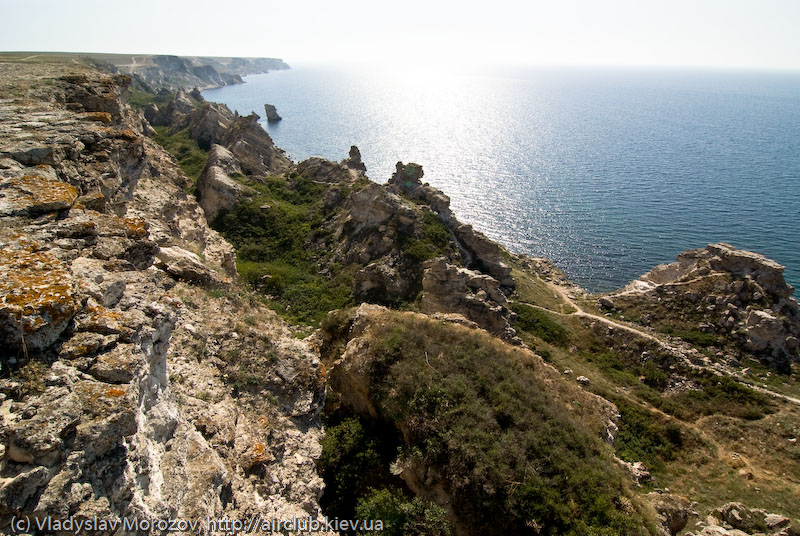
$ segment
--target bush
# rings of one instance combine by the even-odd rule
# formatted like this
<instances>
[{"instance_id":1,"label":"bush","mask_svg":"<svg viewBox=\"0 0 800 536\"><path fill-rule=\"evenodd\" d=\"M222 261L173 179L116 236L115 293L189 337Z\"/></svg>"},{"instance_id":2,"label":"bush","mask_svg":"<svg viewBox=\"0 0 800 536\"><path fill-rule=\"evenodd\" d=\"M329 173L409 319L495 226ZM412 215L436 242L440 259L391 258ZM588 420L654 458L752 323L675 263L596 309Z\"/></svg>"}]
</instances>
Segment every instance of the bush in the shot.
<instances>
[{"instance_id":1,"label":"bush","mask_svg":"<svg viewBox=\"0 0 800 536\"><path fill-rule=\"evenodd\" d=\"M231 211L220 214L212 226L236 247L238 259L237 268L242 279L252 287L272 297L275 309L290 322L317 325L330 310L340 308L352 303L352 269L337 270L331 278L319 275L317 260L308 246L313 235L321 229L321 208L324 186L304 179L298 175L290 183L281 178L270 177L258 182L239 178L260 193L256 198L239 204ZM266 211L261 207L266 204L270 206Z\"/></svg>"},{"instance_id":2,"label":"bush","mask_svg":"<svg viewBox=\"0 0 800 536\"><path fill-rule=\"evenodd\" d=\"M322 443L322 453L317 463L321 475L327 484L321 505L338 513L352 511L355 505L356 498L362 494L365 483L369 481L372 475L381 471L381 460L375 440L367 436L359 418L351 417L334 426L328 428Z\"/></svg>"},{"instance_id":3,"label":"bush","mask_svg":"<svg viewBox=\"0 0 800 536\"><path fill-rule=\"evenodd\" d=\"M403 430L406 452L413 452L413 463L434 468L439 480L431 485L442 485L453 498L457 516L483 535L529 533L532 526L538 526L541 534L636 534L643 523L636 513L621 510L619 505L624 503L623 478L603 443L576 421L546 386L534 363L493 339L421 318L394 314L373 329L369 352L372 357L368 371L373 391L371 396L382 418Z\"/></svg>"},{"instance_id":4,"label":"bush","mask_svg":"<svg viewBox=\"0 0 800 536\"><path fill-rule=\"evenodd\" d=\"M356 510L356 517L361 520L382 520L385 528L381 534L387 536L449 536L452 532L452 528L447 518L444 508L416 497L409 498L396 488L387 488L379 490L370 489L367 495L359 501ZM359 535L369 535L373 532L358 532Z\"/></svg>"},{"instance_id":5,"label":"bush","mask_svg":"<svg viewBox=\"0 0 800 536\"><path fill-rule=\"evenodd\" d=\"M672 401L679 405L681 418L689 419L704 415L722 414L747 420L756 420L775 412L775 406L768 397L751 389L728 376L718 376L710 372L704 371L694 373L690 379L700 388L685 391L673 396Z\"/></svg>"},{"instance_id":6,"label":"bush","mask_svg":"<svg viewBox=\"0 0 800 536\"><path fill-rule=\"evenodd\" d=\"M665 422L655 414L643 408L622 402L617 402L621 417L619 429L615 443L617 455L622 459L629 462L642 461L646 466L656 469L663 467L663 462L674 460L684 443L682 431L679 425Z\"/></svg>"},{"instance_id":7,"label":"bush","mask_svg":"<svg viewBox=\"0 0 800 536\"><path fill-rule=\"evenodd\" d=\"M517 302L515 302L510 305L511 310L518 315L513 327L521 329L537 336L543 340L550 343L562 346L566 345L569 341L568 332L558 321L554 320L552 316L532 306Z\"/></svg>"},{"instance_id":8,"label":"bush","mask_svg":"<svg viewBox=\"0 0 800 536\"><path fill-rule=\"evenodd\" d=\"M185 129L173 134L169 132L168 127L160 126L154 128L156 132L155 141L158 143L177 160L182 171L195 182L199 176L206 164L208 159L208 151L203 149L190 137L187 129Z\"/></svg>"}]
</instances>

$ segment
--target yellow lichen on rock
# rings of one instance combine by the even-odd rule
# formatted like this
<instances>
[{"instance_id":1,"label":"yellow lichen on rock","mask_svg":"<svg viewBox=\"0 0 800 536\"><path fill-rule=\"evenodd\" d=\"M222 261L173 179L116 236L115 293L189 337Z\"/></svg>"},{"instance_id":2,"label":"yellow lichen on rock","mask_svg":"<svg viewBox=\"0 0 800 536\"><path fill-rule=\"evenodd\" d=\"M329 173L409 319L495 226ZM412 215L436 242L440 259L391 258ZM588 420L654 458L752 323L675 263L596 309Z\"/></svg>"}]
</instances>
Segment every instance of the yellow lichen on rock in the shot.
<instances>
[{"instance_id":1,"label":"yellow lichen on rock","mask_svg":"<svg viewBox=\"0 0 800 536\"><path fill-rule=\"evenodd\" d=\"M70 208L79 195L76 188L67 183L43 177L32 175L25 176L9 179L0 185L0 215L20 215L34 213L43 213L66 209Z\"/></svg>"},{"instance_id":2,"label":"yellow lichen on rock","mask_svg":"<svg viewBox=\"0 0 800 536\"><path fill-rule=\"evenodd\" d=\"M110 124L112 121L112 117L110 113L106 112L88 112L85 118L91 121L96 121L101 122L105 124Z\"/></svg>"},{"instance_id":3,"label":"yellow lichen on rock","mask_svg":"<svg viewBox=\"0 0 800 536\"><path fill-rule=\"evenodd\" d=\"M54 342L77 311L78 305L75 293L75 286L64 264L47 252L32 252L24 250L0 250L0 323L5 344L13 348L26 348L41 349Z\"/></svg>"},{"instance_id":4,"label":"yellow lichen on rock","mask_svg":"<svg viewBox=\"0 0 800 536\"><path fill-rule=\"evenodd\" d=\"M126 236L129 238L143 238L147 235L148 227L146 220L142 218L135 217L133 218L124 218L124 225L126 232Z\"/></svg>"}]
</instances>

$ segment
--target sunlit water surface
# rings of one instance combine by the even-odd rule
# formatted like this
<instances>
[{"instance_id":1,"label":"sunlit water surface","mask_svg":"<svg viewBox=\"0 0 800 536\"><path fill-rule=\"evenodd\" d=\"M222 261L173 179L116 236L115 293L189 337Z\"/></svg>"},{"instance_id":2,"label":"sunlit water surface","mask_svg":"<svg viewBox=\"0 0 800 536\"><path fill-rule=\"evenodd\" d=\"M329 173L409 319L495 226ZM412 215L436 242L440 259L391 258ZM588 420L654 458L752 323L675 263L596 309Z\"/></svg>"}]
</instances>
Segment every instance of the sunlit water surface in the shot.
<instances>
[{"instance_id":1,"label":"sunlit water surface","mask_svg":"<svg viewBox=\"0 0 800 536\"><path fill-rule=\"evenodd\" d=\"M207 100L222 102L244 115L254 111L264 118L263 103L275 104L284 121L264 126L278 145L297 161L315 155L341 161L353 143L359 147L371 179L385 183L398 160L423 164L426 180L450 196L455 214L513 251L550 258L575 281L593 291L613 290L659 263L671 261L681 251L721 240L759 252L787 266L786 275L791 284L800 285L800 73L621 70L526 70L476 74L377 72L364 69L298 67L246 78L247 83L203 92Z\"/></svg>"}]
</instances>

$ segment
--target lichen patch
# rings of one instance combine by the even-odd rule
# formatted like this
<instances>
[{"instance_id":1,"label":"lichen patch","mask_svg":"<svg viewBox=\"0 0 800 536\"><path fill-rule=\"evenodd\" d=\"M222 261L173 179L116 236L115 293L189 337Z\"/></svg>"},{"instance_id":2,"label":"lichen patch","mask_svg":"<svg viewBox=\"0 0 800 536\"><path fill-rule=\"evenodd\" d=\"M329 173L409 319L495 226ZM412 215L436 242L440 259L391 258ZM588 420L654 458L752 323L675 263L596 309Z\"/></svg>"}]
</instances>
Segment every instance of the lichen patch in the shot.
<instances>
[{"instance_id":1,"label":"lichen patch","mask_svg":"<svg viewBox=\"0 0 800 536\"><path fill-rule=\"evenodd\" d=\"M78 192L76 188L67 183L34 175L25 175L25 176L8 179L0 183L0 215L32 215L62 210L70 208L78 196Z\"/></svg>"},{"instance_id":2,"label":"lichen patch","mask_svg":"<svg viewBox=\"0 0 800 536\"><path fill-rule=\"evenodd\" d=\"M7 249L0 252L0 323L5 344L13 348L25 348L41 349L52 343L64 329L76 312L78 307L75 285L64 264L49 253Z\"/></svg>"}]
</instances>

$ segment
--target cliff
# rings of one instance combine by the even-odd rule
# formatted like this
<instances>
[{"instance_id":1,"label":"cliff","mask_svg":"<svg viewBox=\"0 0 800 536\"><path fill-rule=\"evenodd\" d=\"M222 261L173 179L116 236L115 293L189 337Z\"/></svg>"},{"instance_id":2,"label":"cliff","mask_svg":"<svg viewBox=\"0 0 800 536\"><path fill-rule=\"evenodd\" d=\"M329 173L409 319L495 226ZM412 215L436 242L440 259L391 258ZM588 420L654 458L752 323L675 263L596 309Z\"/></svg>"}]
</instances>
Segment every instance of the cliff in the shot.
<instances>
[{"instance_id":1,"label":"cliff","mask_svg":"<svg viewBox=\"0 0 800 536\"><path fill-rule=\"evenodd\" d=\"M4 100L0 108L0 231L2 394L0 517L5 527L13 515L151 519L262 516L268 517L321 516L317 501L323 485L313 470L321 433L318 415L324 393L321 366L311 344L296 339L276 315L235 287L234 249L207 225L195 198L183 192L189 182L169 155L143 133L144 118L124 104L130 79L63 64L32 65L1 63Z\"/></svg>"},{"instance_id":2,"label":"cliff","mask_svg":"<svg viewBox=\"0 0 800 536\"><path fill-rule=\"evenodd\" d=\"M513 255L455 217L445 194L422 182L422 166L400 163L385 185L372 182L355 146L341 163L317 158L292 163L256 122L186 90L130 93L130 78L56 60L0 62L0 273L0 416L0 521L5 531L12 516L164 519L333 517L390 520L389 534L679 534L792 534L791 520L768 512L800 517L797 446L800 429L800 385L796 370L797 307L776 263L722 243L689 252L610 296L592 296L569 282L548 260Z\"/></svg>"},{"instance_id":3,"label":"cliff","mask_svg":"<svg viewBox=\"0 0 800 536\"><path fill-rule=\"evenodd\" d=\"M93 66L112 73L126 74L133 77L137 88L149 90L167 89L173 91L183 88L197 88L204 89L242 83L242 77L253 74L259 74L291 68L282 59L274 58L209 57L141 54L64 53L20 52L4 52L0 55L12 61L23 61L50 62L54 59Z\"/></svg>"}]
</instances>

